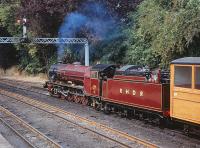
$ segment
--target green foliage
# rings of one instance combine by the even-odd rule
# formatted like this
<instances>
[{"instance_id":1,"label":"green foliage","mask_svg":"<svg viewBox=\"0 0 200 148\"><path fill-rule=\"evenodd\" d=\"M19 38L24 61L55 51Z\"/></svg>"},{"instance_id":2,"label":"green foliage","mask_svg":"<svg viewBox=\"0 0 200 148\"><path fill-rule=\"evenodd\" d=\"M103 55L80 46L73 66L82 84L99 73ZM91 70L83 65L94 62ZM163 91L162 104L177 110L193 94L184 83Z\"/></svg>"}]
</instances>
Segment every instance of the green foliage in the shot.
<instances>
[{"instance_id":1,"label":"green foliage","mask_svg":"<svg viewBox=\"0 0 200 148\"><path fill-rule=\"evenodd\" d=\"M95 59L94 61L95 63L99 61L102 63L107 63L124 64L125 61L123 60L127 49L127 47L124 41L125 41L125 37L124 34L120 34L120 35L116 37L109 40L102 41L95 45L94 44L93 51L93 60L95 56Z\"/></svg>"},{"instance_id":2,"label":"green foliage","mask_svg":"<svg viewBox=\"0 0 200 148\"><path fill-rule=\"evenodd\" d=\"M18 27L15 23L15 15L16 9L19 7L15 4L11 4L11 2L8 6L6 3L8 3L3 1L0 4L0 36L6 36L4 37L12 36L18 34L19 30L19 25ZM17 65L17 57L18 51L17 53L16 48L14 45L4 44L0 44L0 67L4 69L5 71L8 67L9 68L14 65Z\"/></svg>"},{"instance_id":3,"label":"green foliage","mask_svg":"<svg viewBox=\"0 0 200 148\"><path fill-rule=\"evenodd\" d=\"M10 34L14 36L15 35L19 35L20 33L21 26L17 24L16 23L16 13L19 7L17 4L10 4L6 5L4 4L0 4L0 26L6 28L6 29Z\"/></svg>"},{"instance_id":4,"label":"green foliage","mask_svg":"<svg viewBox=\"0 0 200 148\"><path fill-rule=\"evenodd\" d=\"M127 53L128 60L134 63L138 62L142 64L147 64L153 67L157 67L160 63L162 67L168 66L170 61L175 58L186 56L200 56L199 48L200 49L199 43L200 27L200 1L198 0L149 0L145 0L139 5L137 13L131 13L129 17L131 21L130 26L126 31L129 38L129 49Z\"/></svg>"},{"instance_id":5,"label":"green foliage","mask_svg":"<svg viewBox=\"0 0 200 148\"><path fill-rule=\"evenodd\" d=\"M90 49L92 62L96 63L98 60L102 63L131 64L148 65L151 67L168 67L171 60L185 56L200 56L200 0L138 0L130 1L126 3L121 0L114 2L111 0L98 0L98 2L104 3L111 16L117 16L120 26L116 32L112 31L107 39L100 41L91 35L89 30L80 30L85 33L88 38L92 38L90 43L91 47ZM22 26L16 24L16 20L21 18L25 15L28 19L29 37L56 37L60 26L65 16L73 11L80 10L83 0L70 1L60 0L51 0L47 1L43 0L17 0L18 4L14 3L13 0L7 0L0 4L0 29L4 30L0 32L1 36L21 36ZM12 50L14 54L18 54L19 60L19 65L20 69L25 70L30 73L46 72L50 65L57 62L57 47L48 45L32 45L31 44L14 46L20 51ZM83 61L83 51L78 52L70 50L72 48L76 49L81 47L67 46L71 48L66 48L65 55L62 60L66 63L71 63L77 60ZM5 68L7 63L13 63L7 58L5 59L6 50L1 50L1 62ZM134 8L140 3L136 12ZM5 48L5 46L1 46L1 48Z\"/></svg>"},{"instance_id":6,"label":"green foliage","mask_svg":"<svg viewBox=\"0 0 200 148\"><path fill-rule=\"evenodd\" d=\"M30 74L37 74L43 72L43 68L41 68L41 65L38 59L37 58L33 58L31 62L25 67L25 71L29 73Z\"/></svg>"},{"instance_id":7,"label":"green foliage","mask_svg":"<svg viewBox=\"0 0 200 148\"><path fill-rule=\"evenodd\" d=\"M45 70L48 70L52 64L58 63L57 62L57 56L55 54L49 58L49 61L47 65L47 69Z\"/></svg>"},{"instance_id":8,"label":"green foliage","mask_svg":"<svg viewBox=\"0 0 200 148\"><path fill-rule=\"evenodd\" d=\"M76 58L76 55L72 53L72 52L69 48L65 48L64 51L64 55L61 59L62 63L71 63L75 62Z\"/></svg>"},{"instance_id":9,"label":"green foliage","mask_svg":"<svg viewBox=\"0 0 200 148\"><path fill-rule=\"evenodd\" d=\"M20 58L19 65L20 70L23 70L29 73L30 74L35 74L39 73L44 72L44 67L41 66L39 59L36 53L35 51L34 53L34 47L33 47L29 50L26 49L29 47L23 47L23 50L21 46L22 51L21 49L20 52L19 56L19 60Z\"/></svg>"},{"instance_id":10,"label":"green foliage","mask_svg":"<svg viewBox=\"0 0 200 148\"><path fill-rule=\"evenodd\" d=\"M30 44L25 44L18 47L21 49L19 53L19 57L20 61L19 62L19 66L21 70L24 70L29 73L32 74L42 73L47 72L47 71L51 65L57 62L57 57L55 53L55 50L46 45L47 46L39 46L40 48L39 52L38 49L38 45Z\"/></svg>"}]
</instances>

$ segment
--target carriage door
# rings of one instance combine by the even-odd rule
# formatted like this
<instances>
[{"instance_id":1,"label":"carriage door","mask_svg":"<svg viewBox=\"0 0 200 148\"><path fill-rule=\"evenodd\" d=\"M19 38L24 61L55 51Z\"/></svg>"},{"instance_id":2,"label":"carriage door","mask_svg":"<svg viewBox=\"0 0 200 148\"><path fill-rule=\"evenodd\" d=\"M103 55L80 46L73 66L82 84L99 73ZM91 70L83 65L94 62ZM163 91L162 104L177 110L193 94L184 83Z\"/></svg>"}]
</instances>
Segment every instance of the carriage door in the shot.
<instances>
[{"instance_id":1,"label":"carriage door","mask_svg":"<svg viewBox=\"0 0 200 148\"><path fill-rule=\"evenodd\" d=\"M99 84L100 84L99 80L98 76L99 78L98 74L99 75L97 71L91 71L91 81L90 90L91 92L90 93L94 96L99 96Z\"/></svg>"}]
</instances>

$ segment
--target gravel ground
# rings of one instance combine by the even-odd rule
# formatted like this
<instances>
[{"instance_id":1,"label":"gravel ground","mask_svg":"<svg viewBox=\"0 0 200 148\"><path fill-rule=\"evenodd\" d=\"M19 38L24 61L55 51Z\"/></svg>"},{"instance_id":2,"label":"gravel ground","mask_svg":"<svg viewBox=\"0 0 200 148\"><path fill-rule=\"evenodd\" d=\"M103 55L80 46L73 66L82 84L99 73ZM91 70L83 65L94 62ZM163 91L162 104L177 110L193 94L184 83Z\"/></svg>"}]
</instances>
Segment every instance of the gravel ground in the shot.
<instances>
[{"instance_id":1,"label":"gravel ground","mask_svg":"<svg viewBox=\"0 0 200 148\"><path fill-rule=\"evenodd\" d=\"M5 139L15 148L30 148L28 144L27 143L22 140L24 139L22 139L17 135L10 129L1 122L0 123L0 132Z\"/></svg>"},{"instance_id":2,"label":"gravel ground","mask_svg":"<svg viewBox=\"0 0 200 148\"><path fill-rule=\"evenodd\" d=\"M6 88L29 97L33 98L33 97L37 100L42 101L47 103L61 108L67 111L89 119L109 126L116 129L120 130L129 134L156 144L162 147L200 147L200 141L197 139L191 138L179 133L178 131L173 131L169 129L161 129L158 127L153 125L147 124L146 124L142 121L131 119L133 120L129 120L125 118L122 118L116 115L106 115L101 112L98 112L89 107L85 106L84 106L63 100L60 100L52 97L25 91L20 90L6 86L1 84L0 88ZM32 118L35 120L37 119Z\"/></svg>"},{"instance_id":3,"label":"gravel ground","mask_svg":"<svg viewBox=\"0 0 200 148\"><path fill-rule=\"evenodd\" d=\"M6 106L8 110L9 110L21 118L47 136L54 140L62 146L66 148L66 147L75 148L75 147L80 148L91 148L95 147L97 148L101 148L120 147L117 144L107 140L97 135L79 127L78 127L59 118L30 106L14 100L10 98L0 95L0 104L3 104L3 106Z\"/></svg>"}]
</instances>

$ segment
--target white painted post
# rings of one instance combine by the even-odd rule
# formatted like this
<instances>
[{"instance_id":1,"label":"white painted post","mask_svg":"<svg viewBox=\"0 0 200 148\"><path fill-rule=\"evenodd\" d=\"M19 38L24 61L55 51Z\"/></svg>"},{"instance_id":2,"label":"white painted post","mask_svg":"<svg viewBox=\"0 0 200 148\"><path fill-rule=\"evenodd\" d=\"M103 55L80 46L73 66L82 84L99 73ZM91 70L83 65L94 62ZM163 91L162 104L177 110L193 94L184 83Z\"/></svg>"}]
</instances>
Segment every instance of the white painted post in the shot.
<instances>
[{"instance_id":1,"label":"white painted post","mask_svg":"<svg viewBox=\"0 0 200 148\"><path fill-rule=\"evenodd\" d=\"M23 38L27 38L27 27L26 24L27 26L26 22L27 24L27 19L25 18L23 18Z\"/></svg>"},{"instance_id":2,"label":"white painted post","mask_svg":"<svg viewBox=\"0 0 200 148\"><path fill-rule=\"evenodd\" d=\"M86 43L85 44L85 66L89 66L89 46L88 42Z\"/></svg>"}]
</instances>

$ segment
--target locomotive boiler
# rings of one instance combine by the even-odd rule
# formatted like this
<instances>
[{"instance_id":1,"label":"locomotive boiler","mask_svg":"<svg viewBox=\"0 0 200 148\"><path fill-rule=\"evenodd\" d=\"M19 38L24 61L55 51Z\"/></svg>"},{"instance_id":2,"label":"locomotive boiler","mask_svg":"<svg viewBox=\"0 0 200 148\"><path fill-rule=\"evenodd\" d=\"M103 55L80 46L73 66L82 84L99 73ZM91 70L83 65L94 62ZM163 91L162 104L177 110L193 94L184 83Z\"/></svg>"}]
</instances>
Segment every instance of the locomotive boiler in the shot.
<instances>
[{"instance_id":1,"label":"locomotive boiler","mask_svg":"<svg viewBox=\"0 0 200 148\"><path fill-rule=\"evenodd\" d=\"M84 79L85 75L90 68L89 66L83 66L79 64L75 63L73 64L55 64L50 67L48 74L49 82L48 80L44 86L47 87L50 94L50 95L63 98L67 98L70 101L75 101L76 103L80 103L80 102L86 105L88 103L84 96L84 87L83 89L84 83Z\"/></svg>"}]
</instances>

